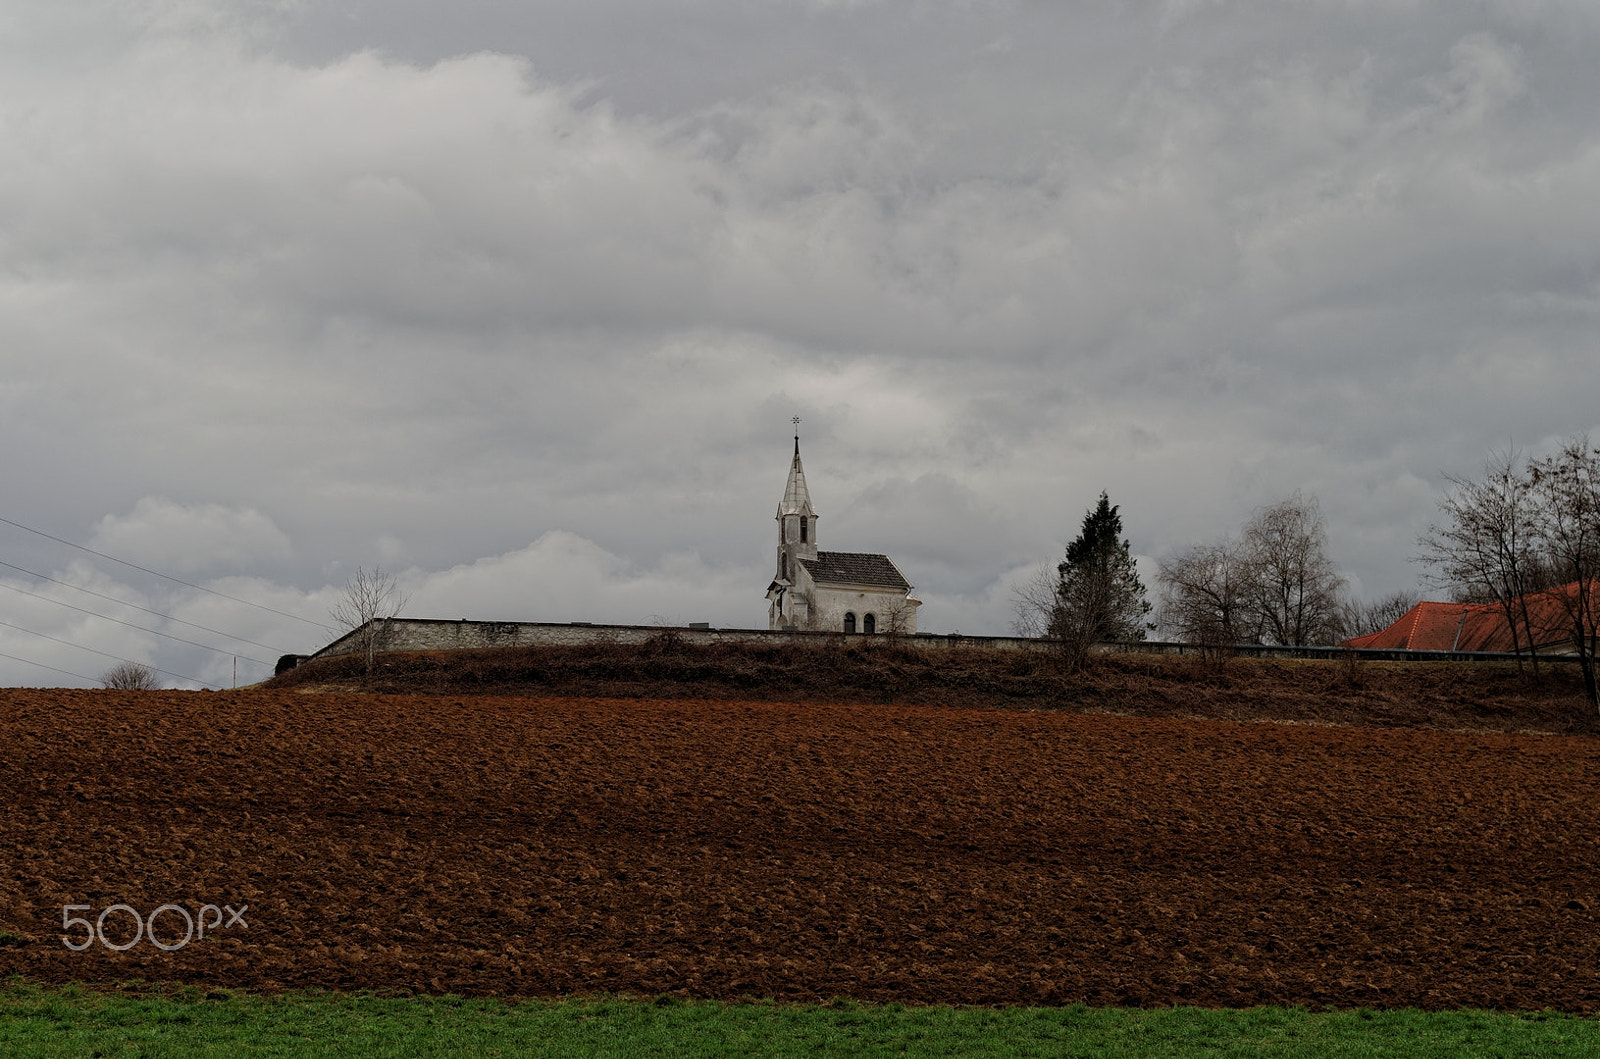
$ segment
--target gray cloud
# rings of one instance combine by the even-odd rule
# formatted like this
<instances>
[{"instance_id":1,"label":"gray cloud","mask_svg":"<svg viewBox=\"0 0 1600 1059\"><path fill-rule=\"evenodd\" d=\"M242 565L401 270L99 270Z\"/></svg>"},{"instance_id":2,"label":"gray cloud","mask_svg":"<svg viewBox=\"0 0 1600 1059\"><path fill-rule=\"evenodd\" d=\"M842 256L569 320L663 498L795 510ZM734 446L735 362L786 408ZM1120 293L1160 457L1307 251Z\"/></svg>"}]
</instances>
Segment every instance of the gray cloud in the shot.
<instances>
[{"instance_id":1,"label":"gray cloud","mask_svg":"<svg viewBox=\"0 0 1600 1059\"><path fill-rule=\"evenodd\" d=\"M1102 487L1119 503L1136 551L1150 557L1236 527L1253 508L1299 488L1320 496L1336 557L1370 595L1411 584L1410 543L1431 514L1440 471L1468 472L1507 438L1534 446L1592 426L1600 232L1595 11L1585 4L1191 3L1091 11L1072 4L442 5L413 3L18 6L0 46L0 433L11 516L57 535L238 583L321 621L331 592L357 564L406 570L421 604L509 617L634 621L656 614L758 624L791 415L803 416L807 462L830 544L892 552L919 586L929 627L1002 632L1008 579L1057 555ZM8 562L43 573L91 576L59 545L7 531ZM168 646L9 609L17 624L175 660ZM222 628L303 650L316 630L204 609ZM156 608L221 605L108 568L97 575ZM35 645L0 629L0 652L61 661L70 649Z\"/></svg>"}]
</instances>

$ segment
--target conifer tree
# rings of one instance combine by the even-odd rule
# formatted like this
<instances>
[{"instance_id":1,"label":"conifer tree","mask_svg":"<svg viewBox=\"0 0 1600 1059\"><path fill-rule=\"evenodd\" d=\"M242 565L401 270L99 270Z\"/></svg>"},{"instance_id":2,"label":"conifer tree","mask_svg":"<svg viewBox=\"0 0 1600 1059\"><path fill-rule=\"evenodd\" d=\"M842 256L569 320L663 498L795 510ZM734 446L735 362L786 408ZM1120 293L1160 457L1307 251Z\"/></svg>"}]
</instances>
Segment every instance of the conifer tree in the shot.
<instances>
[{"instance_id":1,"label":"conifer tree","mask_svg":"<svg viewBox=\"0 0 1600 1059\"><path fill-rule=\"evenodd\" d=\"M1144 640L1151 609L1131 555L1130 542L1121 538L1122 525L1117 506L1111 505L1104 490L1096 507L1086 513L1079 537L1067 546L1065 560L1059 565L1050 635L1060 643L1069 668L1081 668L1091 646L1098 642Z\"/></svg>"}]
</instances>

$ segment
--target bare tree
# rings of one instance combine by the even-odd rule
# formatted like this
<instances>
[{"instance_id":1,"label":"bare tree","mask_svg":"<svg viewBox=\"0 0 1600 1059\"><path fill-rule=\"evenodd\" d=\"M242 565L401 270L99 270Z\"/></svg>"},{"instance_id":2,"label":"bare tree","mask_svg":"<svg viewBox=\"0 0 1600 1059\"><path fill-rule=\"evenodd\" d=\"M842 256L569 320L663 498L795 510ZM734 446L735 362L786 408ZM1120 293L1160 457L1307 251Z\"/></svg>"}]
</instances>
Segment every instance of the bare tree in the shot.
<instances>
[{"instance_id":1,"label":"bare tree","mask_svg":"<svg viewBox=\"0 0 1600 1059\"><path fill-rule=\"evenodd\" d=\"M1213 650L1257 640L1259 623L1251 590L1253 571L1238 543L1226 538L1216 543L1193 546L1161 562L1156 580L1162 592L1158 623L1182 641Z\"/></svg>"},{"instance_id":2,"label":"bare tree","mask_svg":"<svg viewBox=\"0 0 1600 1059\"><path fill-rule=\"evenodd\" d=\"M1450 490L1438 503L1443 520L1430 526L1418 540L1417 560L1433 568L1430 583L1453 588L1464 601L1492 603L1501 611L1511 635L1513 650L1520 660L1525 647L1537 672L1537 634L1530 619L1529 596L1548 585L1546 565L1539 554L1540 496L1536 496L1531 474L1519 467L1521 456L1514 447L1490 454L1480 480L1446 477Z\"/></svg>"},{"instance_id":3,"label":"bare tree","mask_svg":"<svg viewBox=\"0 0 1600 1059\"><path fill-rule=\"evenodd\" d=\"M880 609L880 617L878 625L878 632L887 636L900 637L912 634L915 621L915 609L908 597L894 597Z\"/></svg>"},{"instance_id":4,"label":"bare tree","mask_svg":"<svg viewBox=\"0 0 1600 1059\"><path fill-rule=\"evenodd\" d=\"M162 687L156 671L148 666L132 662L121 662L103 672L99 678L104 688L116 690L137 690L141 691L158 690Z\"/></svg>"},{"instance_id":5,"label":"bare tree","mask_svg":"<svg viewBox=\"0 0 1600 1059\"><path fill-rule=\"evenodd\" d=\"M1013 586L1012 602L1013 610L1012 630L1020 637L1040 639L1048 637L1057 603L1056 596L1057 575L1051 564L1044 563L1034 570L1025 582Z\"/></svg>"},{"instance_id":6,"label":"bare tree","mask_svg":"<svg viewBox=\"0 0 1600 1059\"><path fill-rule=\"evenodd\" d=\"M1342 602L1339 609L1337 638L1343 640L1387 629L1413 608L1419 600L1416 595L1404 592L1395 592L1369 604L1353 598Z\"/></svg>"},{"instance_id":7,"label":"bare tree","mask_svg":"<svg viewBox=\"0 0 1600 1059\"><path fill-rule=\"evenodd\" d=\"M354 646L363 654L366 673L371 674L376 653L387 639L390 621L408 602L409 597L401 592L396 578L377 567L370 572L359 566L356 574L350 578L330 615L338 626L354 634Z\"/></svg>"},{"instance_id":8,"label":"bare tree","mask_svg":"<svg viewBox=\"0 0 1600 1059\"><path fill-rule=\"evenodd\" d=\"M1547 594L1557 600L1567 620L1581 670L1585 692L1591 707L1600 708L1600 694L1595 673L1596 579L1600 577L1600 450L1592 447L1586 435L1569 440L1556 455L1528 462L1528 482L1536 510L1535 536L1544 557L1562 587L1548 589Z\"/></svg>"},{"instance_id":9,"label":"bare tree","mask_svg":"<svg viewBox=\"0 0 1600 1059\"><path fill-rule=\"evenodd\" d=\"M1325 523L1315 498L1306 498L1297 492L1286 500L1258 510L1246 525L1241 542L1251 574L1249 595L1261 623L1261 637L1277 644L1295 646L1333 643L1343 582L1326 553Z\"/></svg>"}]
</instances>

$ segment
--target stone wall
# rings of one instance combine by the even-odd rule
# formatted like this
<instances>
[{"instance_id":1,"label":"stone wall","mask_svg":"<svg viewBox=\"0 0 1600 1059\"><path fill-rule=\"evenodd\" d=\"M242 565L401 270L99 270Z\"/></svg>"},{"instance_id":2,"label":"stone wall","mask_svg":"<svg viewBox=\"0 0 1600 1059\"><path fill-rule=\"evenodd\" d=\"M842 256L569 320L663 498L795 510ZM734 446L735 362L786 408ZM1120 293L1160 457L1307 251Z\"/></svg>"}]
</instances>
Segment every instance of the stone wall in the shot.
<instances>
[{"instance_id":1,"label":"stone wall","mask_svg":"<svg viewBox=\"0 0 1600 1059\"><path fill-rule=\"evenodd\" d=\"M839 632L610 625L583 623L496 622L482 621L397 618L388 620L379 648L386 651L441 650L546 645L577 645L601 643L639 644L668 632L688 644L864 641L866 634L847 635ZM1443 660L1508 660L1516 657L1508 654L1321 647L1280 647L1242 644L1229 652L1241 657L1333 658L1351 656L1375 660L1418 661ZM920 633L896 638L897 643L911 648L935 650L968 648L1049 651L1054 646L1049 642L1031 638ZM1150 641L1137 643L1096 645L1096 651L1165 654L1200 654L1204 650L1196 645ZM360 649L352 632L310 655L310 659L355 653ZM1541 656L1541 661L1559 661L1561 656Z\"/></svg>"},{"instance_id":2,"label":"stone wall","mask_svg":"<svg viewBox=\"0 0 1600 1059\"><path fill-rule=\"evenodd\" d=\"M592 643L641 643L668 632L688 643L749 643L841 639L846 637L840 632L608 625L581 623L500 622L459 620L397 618L388 620L379 642L380 651L442 650L541 645L578 645ZM979 637L920 634L900 638L901 642L919 647L940 648L954 645L1011 649L1037 649L1045 645L1035 640L1012 637ZM349 633L318 651L311 658L329 657L359 652L354 632ZM880 612L880 625L886 620ZM860 633L850 639L866 637Z\"/></svg>"}]
</instances>

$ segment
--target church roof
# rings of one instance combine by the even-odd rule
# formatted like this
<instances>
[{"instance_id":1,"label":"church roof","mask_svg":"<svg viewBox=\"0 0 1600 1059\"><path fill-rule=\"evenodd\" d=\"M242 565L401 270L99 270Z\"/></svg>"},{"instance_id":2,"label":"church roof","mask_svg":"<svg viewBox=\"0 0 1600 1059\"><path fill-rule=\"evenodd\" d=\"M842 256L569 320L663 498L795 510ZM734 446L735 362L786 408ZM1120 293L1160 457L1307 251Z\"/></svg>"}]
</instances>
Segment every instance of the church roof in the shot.
<instances>
[{"instance_id":1,"label":"church roof","mask_svg":"<svg viewBox=\"0 0 1600 1059\"><path fill-rule=\"evenodd\" d=\"M798 438L796 438L795 449L783 498L779 505L776 517L781 518L787 515L815 516L810 500L800 456Z\"/></svg>"},{"instance_id":2,"label":"church roof","mask_svg":"<svg viewBox=\"0 0 1600 1059\"><path fill-rule=\"evenodd\" d=\"M839 583L889 588L908 592L912 587L892 561L883 554L819 551L816 559L798 558L797 562L804 565L816 583Z\"/></svg>"}]
</instances>

